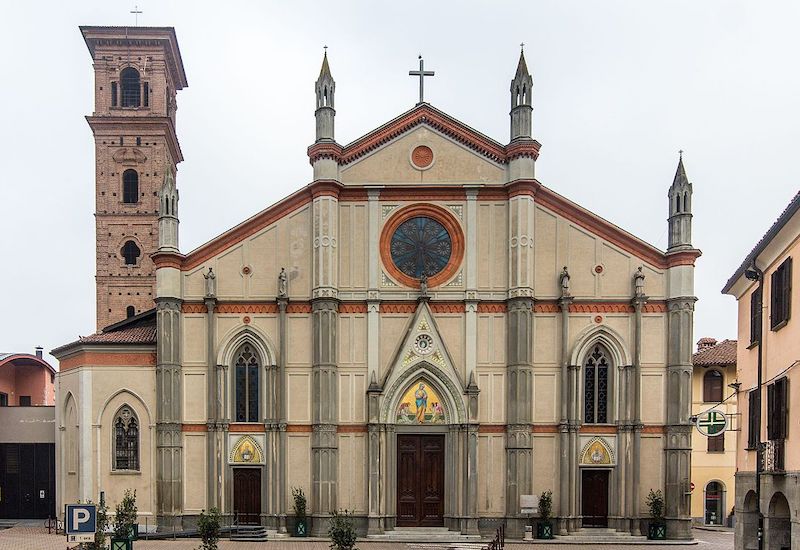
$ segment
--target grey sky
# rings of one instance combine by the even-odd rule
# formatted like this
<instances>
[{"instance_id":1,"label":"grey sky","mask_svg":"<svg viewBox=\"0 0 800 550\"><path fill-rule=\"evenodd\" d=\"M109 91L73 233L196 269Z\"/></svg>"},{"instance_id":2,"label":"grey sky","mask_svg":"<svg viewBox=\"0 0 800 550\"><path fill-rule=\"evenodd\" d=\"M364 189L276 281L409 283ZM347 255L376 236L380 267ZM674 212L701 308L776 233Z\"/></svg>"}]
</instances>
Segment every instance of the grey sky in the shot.
<instances>
[{"instance_id":1,"label":"grey sky","mask_svg":"<svg viewBox=\"0 0 800 550\"><path fill-rule=\"evenodd\" d=\"M175 26L190 86L178 94L178 134L186 160L179 167L181 248L185 253L311 181L306 149L314 138L313 87L326 44L337 88L336 140L345 144L412 107L417 100L418 82L407 74L421 52L435 76L426 82L426 101L499 141L508 142L509 87L522 41L534 80L534 136L543 144L536 175L543 184L662 249L666 247L667 192L682 147L688 176L694 185L694 244L704 251L696 272L697 307L695 336L736 337L735 300L719 294L723 284L797 191L800 172L795 153L800 140L800 74L798 67L800 4L795 2L693 1L677 2L532 2L351 2L227 2L140 0L139 25ZM32 351L36 344L48 350L94 331L94 152L91 132L83 117L92 112L92 67L77 25L133 25L132 1L69 1L5 3L1 30L0 143L4 181L0 198L0 286L4 293L0 318L0 351Z\"/></svg>"}]
</instances>

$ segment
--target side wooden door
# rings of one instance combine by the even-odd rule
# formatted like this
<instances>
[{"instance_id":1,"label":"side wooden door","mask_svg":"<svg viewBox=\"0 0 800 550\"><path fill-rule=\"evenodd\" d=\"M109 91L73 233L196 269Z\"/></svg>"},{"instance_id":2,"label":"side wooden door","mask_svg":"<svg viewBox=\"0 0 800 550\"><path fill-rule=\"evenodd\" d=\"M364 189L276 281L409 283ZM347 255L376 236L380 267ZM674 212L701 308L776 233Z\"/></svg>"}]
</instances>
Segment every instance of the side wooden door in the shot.
<instances>
[{"instance_id":1,"label":"side wooden door","mask_svg":"<svg viewBox=\"0 0 800 550\"><path fill-rule=\"evenodd\" d=\"M246 524L260 524L261 502L261 470L258 468L235 468L233 472L234 474L234 512L237 516L239 523Z\"/></svg>"}]
</instances>

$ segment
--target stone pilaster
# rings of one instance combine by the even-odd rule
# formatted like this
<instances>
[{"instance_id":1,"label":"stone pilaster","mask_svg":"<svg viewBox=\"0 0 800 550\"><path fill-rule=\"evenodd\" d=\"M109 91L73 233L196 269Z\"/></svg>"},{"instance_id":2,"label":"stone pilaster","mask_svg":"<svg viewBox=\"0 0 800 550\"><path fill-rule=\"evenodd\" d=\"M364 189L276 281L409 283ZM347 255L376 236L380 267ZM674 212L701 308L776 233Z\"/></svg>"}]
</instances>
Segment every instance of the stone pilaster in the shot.
<instances>
[{"instance_id":1,"label":"stone pilaster","mask_svg":"<svg viewBox=\"0 0 800 550\"><path fill-rule=\"evenodd\" d=\"M156 299L157 315L157 357L156 376L157 418L156 429L157 511L160 523L167 517L178 515L182 512L182 434L181 430L182 416L182 386L180 345L181 341L181 299L160 297Z\"/></svg>"},{"instance_id":2,"label":"stone pilaster","mask_svg":"<svg viewBox=\"0 0 800 550\"><path fill-rule=\"evenodd\" d=\"M559 430L560 468L558 496L559 500L558 525L557 523L558 534L567 535L567 518L569 514L569 477L567 473L571 466L571 456L569 452L569 410L568 406L569 402L569 307L573 300L570 296L564 295L558 301L561 314L560 350L561 371L559 408L560 412Z\"/></svg>"},{"instance_id":3,"label":"stone pilaster","mask_svg":"<svg viewBox=\"0 0 800 550\"><path fill-rule=\"evenodd\" d=\"M312 483L311 506L313 517L312 533L321 536L326 535L329 512L337 508L338 458L338 385L337 350L338 300L320 298L312 302L313 363L312 368Z\"/></svg>"},{"instance_id":4,"label":"stone pilaster","mask_svg":"<svg viewBox=\"0 0 800 550\"><path fill-rule=\"evenodd\" d=\"M667 428L665 451L666 478L665 483L665 515L667 526L667 537L673 539L691 539L690 497L689 493L691 462L691 443L692 427L690 419L691 413L692 343L694 302L696 297L684 297L668 298L668 324L667 377Z\"/></svg>"},{"instance_id":5,"label":"stone pilaster","mask_svg":"<svg viewBox=\"0 0 800 550\"><path fill-rule=\"evenodd\" d=\"M639 496L640 490L641 464L641 436L643 427L641 417L641 365L642 343L642 310L647 298L643 296L636 296L632 302L635 310L634 325L635 331L634 344L633 365L631 369L632 379L628 376L628 395L632 401L632 406L629 411L631 421L629 425L632 431L632 451L630 455L631 467L630 484L629 515L633 518L631 526L631 534L635 536L640 535L640 500ZM687 406L691 407L690 400Z\"/></svg>"},{"instance_id":6,"label":"stone pilaster","mask_svg":"<svg viewBox=\"0 0 800 550\"><path fill-rule=\"evenodd\" d=\"M221 502L219 492L219 485L216 474L217 470L216 433L216 427L220 417L219 403L217 399L218 393L217 367L215 353L215 325L214 312L217 298L208 295L204 300L207 312L206 318L207 322L206 332L207 342L207 367L206 371L207 383L207 431L206 435L207 457L206 461L207 499L208 507L220 507Z\"/></svg>"},{"instance_id":7,"label":"stone pilaster","mask_svg":"<svg viewBox=\"0 0 800 550\"><path fill-rule=\"evenodd\" d=\"M507 316L507 411L506 456L507 460L506 479L506 515L509 519L509 536L520 536L524 520L520 513L519 498L520 494L530 494L532 489L532 436L531 431L533 370L532 366L533 300L529 298L517 298L509 300Z\"/></svg>"},{"instance_id":8,"label":"stone pilaster","mask_svg":"<svg viewBox=\"0 0 800 550\"><path fill-rule=\"evenodd\" d=\"M286 364L287 342L287 314L288 298L278 298L279 314L279 347L277 367L276 396L276 409L278 421L278 457L277 472L274 477L275 483L278 487L277 492L277 498L278 504L276 510L279 516L279 522L278 529L280 533L284 533L288 530L286 526L287 504L286 485L288 472L287 467L287 412L286 403L287 387Z\"/></svg>"}]
</instances>

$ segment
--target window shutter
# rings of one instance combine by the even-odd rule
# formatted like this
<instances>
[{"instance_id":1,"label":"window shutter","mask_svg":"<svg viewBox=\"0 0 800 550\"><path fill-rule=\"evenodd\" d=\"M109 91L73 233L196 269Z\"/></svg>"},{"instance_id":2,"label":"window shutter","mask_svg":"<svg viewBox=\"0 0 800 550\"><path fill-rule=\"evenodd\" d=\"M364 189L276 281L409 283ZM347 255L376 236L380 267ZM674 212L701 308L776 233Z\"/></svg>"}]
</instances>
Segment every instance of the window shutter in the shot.
<instances>
[{"instance_id":1,"label":"window shutter","mask_svg":"<svg viewBox=\"0 0 800 550\"><path fill-rule=\"evenodd\" d=\"M768 402L767 413L768 427L767 434L769 440L777 439L777 430L775 409L776 403L775 394L776 384L771 384L767 386Z\"/></svg>"},{"instance_id":2,"label":"window shutter","mask_svg":"<svg viewBox=\"0 0 800 550\"><path fill-rule=\"evenodd\" d=\"M787 320L790 318L791 312L792 269L792 259L790 256L784 263L783 277L784 289L783 295L784 307L784 319Z\"/></svg>"},{"instance_id":3,"label":"window shutter","mask_svg":"<svg viewBox=\"0 0 800 550\"><path fill-rule=\"evenodd\" d=\"M758 437L756 422L756 413L758 404L757 401L757 390L748 391L748 448L752 449L757 446L759 435Z\"/></svg>"}]
</instances>

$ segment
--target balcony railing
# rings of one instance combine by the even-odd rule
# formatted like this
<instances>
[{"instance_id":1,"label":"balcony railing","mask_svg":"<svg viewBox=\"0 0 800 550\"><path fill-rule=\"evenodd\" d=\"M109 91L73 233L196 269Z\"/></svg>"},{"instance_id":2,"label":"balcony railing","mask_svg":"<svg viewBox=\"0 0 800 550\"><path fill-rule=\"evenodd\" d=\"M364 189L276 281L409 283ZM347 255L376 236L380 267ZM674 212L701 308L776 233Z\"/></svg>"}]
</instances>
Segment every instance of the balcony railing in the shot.
<instances>
[{"instance_id":1,"label":"balcony railing","mask_svg":"<svg viewBox=\"0 0 800 550\"><path fill-rule=\"evenodd\" d=\"M783 472L784 470L785 440L781 439L779 440L770 440L763 443L762 452L762 471L767 472Z\"/></svg>"}]
</instances>

